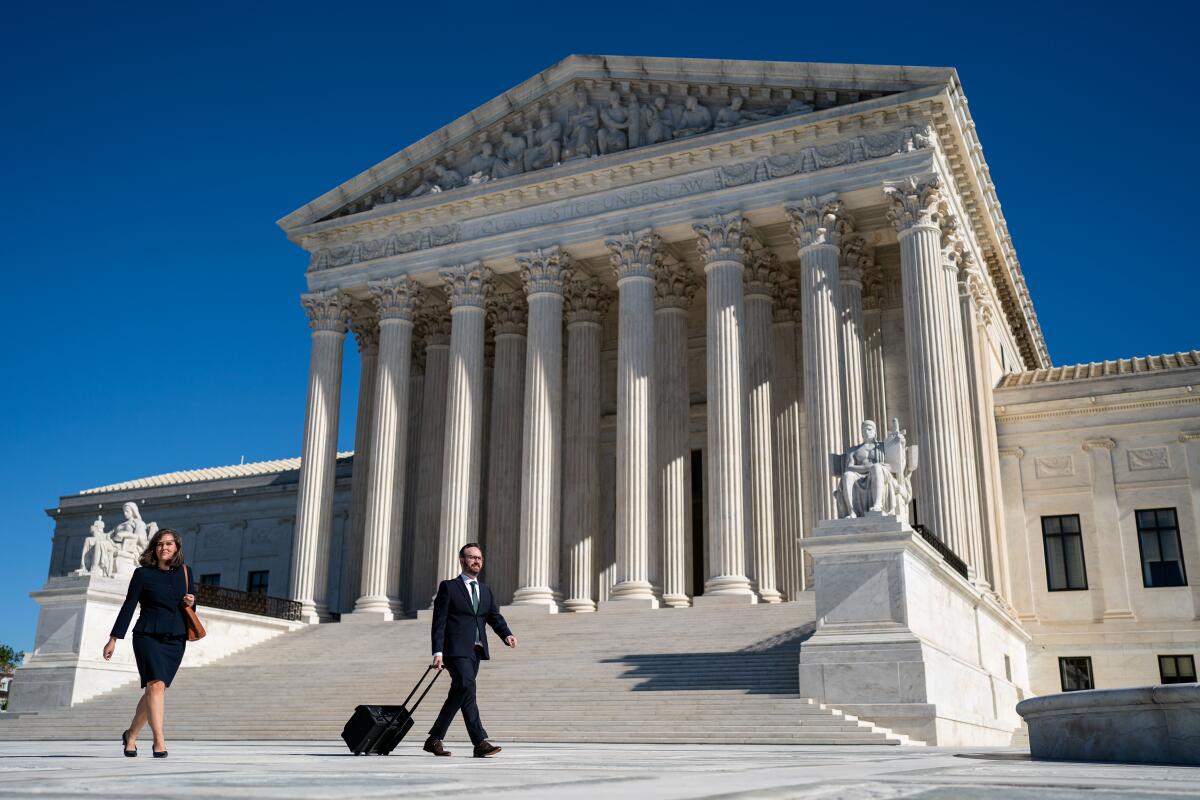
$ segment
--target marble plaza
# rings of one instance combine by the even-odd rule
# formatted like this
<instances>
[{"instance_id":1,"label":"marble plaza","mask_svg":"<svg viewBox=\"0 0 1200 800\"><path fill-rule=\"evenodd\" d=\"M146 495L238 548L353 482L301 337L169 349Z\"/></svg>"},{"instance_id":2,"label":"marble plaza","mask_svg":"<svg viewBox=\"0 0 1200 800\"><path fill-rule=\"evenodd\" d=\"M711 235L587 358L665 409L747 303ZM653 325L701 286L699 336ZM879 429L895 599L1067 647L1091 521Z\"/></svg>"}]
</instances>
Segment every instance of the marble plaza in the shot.
<instances>
[{"instance_id":1,"label":"marble plaza","mask_svg":"<svg viewBox=\"0 0 1200 800\"><path fill-rule=\"evenodd\" d=\"M401 619L427 608L438 580L456 575L459 546L480 540L488 556L485 578L518 619L553 614L643 610L806 603L814 627L796 659L799 696L926 744L1008 745L1023 726L1015 704L1032 695L1194 680L1200 630L1200 355L1196 352L1053 367L991 175L958 75L951 69L573 55L287 215L278 224L309 259L303 306L312 338L307 411L298 459L188 471L121 482L62 497L54 510L55 536L36 650L14 684L14 709L32 711L76 705L129 681L131 664L97 665L89 630L102 628L148 521L182 530L195 571L211 586L279 598L285 613L213 608L227 630L207 660L316 624L363 625ZM345 409L339 398L344 357L362 363L357 408ZM357 422L353 454L336 452L338 420L352 413Z\"/></svg>"}]
</instances>

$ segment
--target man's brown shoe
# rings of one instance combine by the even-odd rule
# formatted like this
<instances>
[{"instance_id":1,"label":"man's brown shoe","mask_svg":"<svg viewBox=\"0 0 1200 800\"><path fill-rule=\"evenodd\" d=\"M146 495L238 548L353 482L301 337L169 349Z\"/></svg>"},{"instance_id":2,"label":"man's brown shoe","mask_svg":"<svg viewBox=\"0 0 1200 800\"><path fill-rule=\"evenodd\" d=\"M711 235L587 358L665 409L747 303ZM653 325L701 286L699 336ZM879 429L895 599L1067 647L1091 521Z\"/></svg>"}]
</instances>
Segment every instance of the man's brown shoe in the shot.
<instances>
[{"instance_id":1,"label":"man's brown shoe","mask_svg":"<svg viewBox=\"0 0 1200 800\"><path fill-rule=\"evenodd\" d=\"M432 753L436 756L451 756L451 752L444 749L443 745L441 740L430 737L425 741L423 748L426 752Z\"/></svg>"},{"instance_id":2,"label":"man's brown shoe","mask_svg":"<svg viewBox=\"0 0 1200 800\"><path fill-rule=\"evenodd\" d=\"M494 745L485 740L474 746L473 757L484 758L488 758L494 756L500 752L502 748Z\"/></svg>"}]
</instances>

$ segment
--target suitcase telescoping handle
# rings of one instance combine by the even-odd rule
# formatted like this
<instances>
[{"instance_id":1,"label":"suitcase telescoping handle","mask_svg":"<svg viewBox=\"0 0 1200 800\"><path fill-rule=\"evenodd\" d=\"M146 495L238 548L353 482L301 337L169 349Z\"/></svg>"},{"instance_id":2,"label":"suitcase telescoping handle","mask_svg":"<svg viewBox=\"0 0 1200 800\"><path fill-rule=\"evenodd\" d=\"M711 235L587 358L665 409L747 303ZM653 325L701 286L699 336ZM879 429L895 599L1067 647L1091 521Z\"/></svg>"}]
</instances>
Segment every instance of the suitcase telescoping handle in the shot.
<instances>
[{"instance_id":1,"label":"suitcase telescoping handle","mask_svg":"<svg viewBox=\"0 0 1200 800\"><path fill-rule=\"evenodd\" d=\"M408 711L413 714L435 683L441 672L442 671L438 670L418 699L416 704ZM409 702L416 693L421 684L430 671L435 669L431 664L418 680L413 689L405 700L403 706L407 708Z\"/></svg>"}]
</instances>

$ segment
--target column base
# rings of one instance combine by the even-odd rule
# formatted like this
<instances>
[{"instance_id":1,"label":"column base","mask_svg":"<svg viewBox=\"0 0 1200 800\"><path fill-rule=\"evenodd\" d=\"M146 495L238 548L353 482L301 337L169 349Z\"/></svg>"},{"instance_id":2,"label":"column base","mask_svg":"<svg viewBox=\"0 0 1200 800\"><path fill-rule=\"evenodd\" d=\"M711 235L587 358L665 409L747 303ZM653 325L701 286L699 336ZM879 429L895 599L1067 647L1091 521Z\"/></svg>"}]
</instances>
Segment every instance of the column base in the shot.
<instances>
[{"instance_id":1,"label":"column base","mask_svg":"<svg viewBox=\"0 0 1200 800\"><path fill-rule=\"evenodd\" d=\"M596 611L596 602L590 599L568 599L563 604L564 611L575 613L588 613Z\"/></svg>"},{"instance_id":2,"label":"column base","mask_svg":"<svg viewBox=\"0 0 1200 800\"><path fill-rule=\"evenodd\" d=\"M654 605L649 607L658 607L658 600L655 595L654 588L648 581L623 581L615 584L610 591L609 602L618 601L652 601Z\"/></svg>"},{"instance_id":3,"label":"column base","mask_svg":"<svg viewBox=\"0 0 1200 800\"><path fill-rule=\"evenodd\" d=\"M705 584L702 597L709 598L724 596L749 597L749 602L757 602L757 598L747 577L736 575L725 575L708 579Z\"/></svg>"},{"instance_id":4,"label":"column base","mask_svg":"<svg viewBox=\"0 0 1200 800\"><path fill-rule=\"evenodd\" d=\"M767 604L777 604L783 602L783 597L781 593L773 589L759 592L759 602Z\"/></svg>"},{"instance_id":5,"label":"column base","mask_svg":"<svg viewBox=\"0 0 1200 800\"><path fill-rule=\"evenodd\" d=\"M613 612L645 610L651 610L659 608L659 601L652 596L648 598L640 597L612 598L599 604L597 610L602 613Z\"/></svg>"},{"instance_id":6,"label":"column base","mask_svg":"<svg viewBox=\"0 0 1200 800\"><path fill-rule=\"evenodd\" d=\"M664 607L677 608L687 608L691 606L691 601L688 596L681 594L677 595L667 594L663 596L662 602Z\"/></svg>"}]
</instances>

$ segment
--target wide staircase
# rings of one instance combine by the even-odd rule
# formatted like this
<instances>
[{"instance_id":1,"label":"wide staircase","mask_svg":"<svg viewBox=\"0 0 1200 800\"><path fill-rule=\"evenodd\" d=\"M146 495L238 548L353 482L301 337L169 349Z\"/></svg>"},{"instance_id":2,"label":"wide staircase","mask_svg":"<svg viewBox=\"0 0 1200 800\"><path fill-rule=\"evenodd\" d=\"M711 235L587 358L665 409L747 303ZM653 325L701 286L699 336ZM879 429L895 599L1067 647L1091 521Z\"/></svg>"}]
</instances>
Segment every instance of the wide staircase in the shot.
<instances>
[{"instance_id":1,"label":"wide staircase","mask_svg":"<svg viewBox=\"0 0 1200 800\"><path fill-rule=\"evenodd\" d=\"M806 597L797 602L770 606L716 607L547 615L512 614L509 620L520 645L513 651L491 638L492 660L483 664L478 680L481 714L491 737L497 741L661 743L844 744L906 744L908 739L798 696L798 664L801 643L813 630L813 599ZM392 622L311 626L271 640L203 667L181 669L167 696L168 739L297 739L336 740L356 703L400 703L429 662L429 623L423 619ZM64 711L0 716L0 740L76 739L117 741L141 693L135 682ZM439 709L450 681L444 674L418 711L412 738L419 743ZM449 741L467 740L459 718L449 732Z\"/></svg>"}]
</instances>

